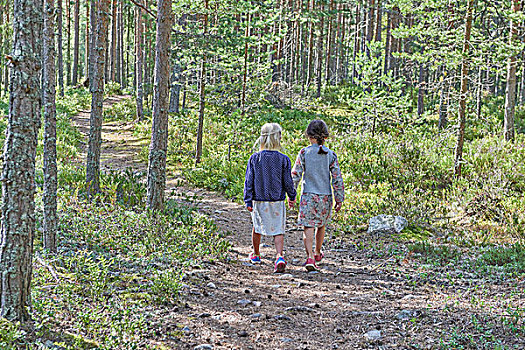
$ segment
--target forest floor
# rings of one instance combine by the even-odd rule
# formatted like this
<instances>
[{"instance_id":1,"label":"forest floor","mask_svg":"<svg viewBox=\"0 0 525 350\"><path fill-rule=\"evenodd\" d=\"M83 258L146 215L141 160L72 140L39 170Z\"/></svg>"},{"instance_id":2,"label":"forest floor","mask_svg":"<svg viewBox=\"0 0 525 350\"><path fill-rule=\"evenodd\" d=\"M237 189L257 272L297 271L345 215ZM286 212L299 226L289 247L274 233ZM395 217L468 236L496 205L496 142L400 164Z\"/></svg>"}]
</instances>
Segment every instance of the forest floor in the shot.
<instances>
[{"instance_id":1,"label":"forest floor","mask_svg":"<svg viewBox=\"0 0 525 350\"><path fill-rule=\"evenodd\" d=\"M459 266L454 270L429 264L425 265L405 254L399 259L398 250L406 251L403 240L389 236L370 236L364 230L351 237L338 237L333 226L329 226L324 247L325 258L319 266L319 272L308 273L302 265L305 259L301 230L295 225L296 213L289 212L284 254L288 264L285 274L273 274L274 253L273 242L265 239L261 249L263 263L254 266L246 259L251 250L251 219L244 206L233 202L216 193L181 183L177 175L169 174L167 193L194 206L214 220L219 229L225 232L232 247L226 260L206 261L190 270L185 277L182 296L178 308L156 306L154 322L159 325L158 337L150 340L150 345L173 349L436 349L460 348L498 349L525 349L525 339L517 328L523 321L525 280L517 278L500 280L487 278L462 270ZM145 141L133 136L131 123L110 122L103 125L102 168L145 170L147 165L138 161L138 154ZM73 121L87 138L89 112L82 112ZM108 105L129 97L119 96L105 100Z\"/></svg>"}]
</instances>

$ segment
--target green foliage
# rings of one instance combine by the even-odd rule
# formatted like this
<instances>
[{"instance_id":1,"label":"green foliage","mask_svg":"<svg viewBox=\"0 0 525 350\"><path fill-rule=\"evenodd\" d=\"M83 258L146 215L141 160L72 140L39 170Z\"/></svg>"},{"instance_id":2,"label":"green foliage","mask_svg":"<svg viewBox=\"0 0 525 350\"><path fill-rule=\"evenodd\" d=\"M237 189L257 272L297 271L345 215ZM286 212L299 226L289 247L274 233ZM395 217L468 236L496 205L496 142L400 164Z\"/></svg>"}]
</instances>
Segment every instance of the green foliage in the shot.
<instances>
[{"instance_id":1,"label":"green foliage","mask_svg":"<svg viewBox=\"0 0 525 350\"><path fill-rule=\"evenodd\" d=\"M104 87L104 94L107 96L115 95L119 95L122 94L122 89L120 84L116 82L112 81L110 81L106 83Z\"/></svg>"},{"instance_id":2,"label":"green foliage","mask_svg":"<svg viewBox=\"0 0 525 350\"><path fill-rule=\"evenodd\" d=\"M0 318L0 348L7 350L15 350L19 349L22 345L23 341L26 336L26 332L20 329L20 324L15 324L5 319Z\"/></svg>"},{"instance_id":3,"label":"green foliage","mask_svg":"<svg viewBox=\"0 0 525 350\"><path fill-rule=\"evenodd\" d=\"M132 99L124 99L123 101L114 104L109 107L104 109L104 121L131 121L135 119L136 113L136 102Z\"/></svg>"},{"instance_id":4,"label":"green foliage","mask_svg":"<svg viewBox=\"0 0 525 350\"><path fill-rule=\"evenodd\" d=\"M64 326L78 334L79 338L66 341L70 349L86 348L87 339L92 339L101 350L119 348L144 349L144 340L157 330L151 322L153 315L149 313L152 305L176 306L181 292L182 280L186 268L199 264L205 259L223 258L230 246L218 233L213 223L190 207L174 201L168 201L166 212L154 214L136 209L130 210L107 202L97 205L77 202L74 197L69 197L62 205L60 228L61 235L57 240L61 242L58 255L43 257L51 267L36 265L33 290L34 317L42 329L63 327L56 321L68 319Z\"/></svg>"}]
</instances>

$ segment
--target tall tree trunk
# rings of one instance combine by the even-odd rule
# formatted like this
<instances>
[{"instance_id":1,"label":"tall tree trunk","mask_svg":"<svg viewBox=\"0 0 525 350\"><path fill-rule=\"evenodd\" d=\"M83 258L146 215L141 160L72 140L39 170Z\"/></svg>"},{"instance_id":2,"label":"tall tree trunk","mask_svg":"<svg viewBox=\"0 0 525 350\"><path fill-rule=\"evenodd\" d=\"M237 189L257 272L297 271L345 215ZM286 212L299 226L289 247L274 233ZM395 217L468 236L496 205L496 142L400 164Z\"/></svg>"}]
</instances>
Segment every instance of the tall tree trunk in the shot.
<instances>
[{"instance_id":1,"label":"tall tree trunk","mask_svg":"<svg viewBox=\"0 0 525 350\"><path fill-rule=\"evenodd\" d=\"M375 10L375 0L369 0L368 16L367 31L367 42L371 42L373 40L374 36L374 30Z\"/></svg>"},{"instance_id":2,"label":"tall tree trunk","mask_svg":"<svg viewBox=\"0 0 525 350\"><path fill-rule=\"evenodd\" d=\"M151 143L149 154L147 204L149 209L156 210L160 210L164 209L164 197L166 181L166 163L168 131L169 76L170 71L169 64L170 60L169 55L171 45L170 36L172 25L172 14L171 12L172 0L158 0L157 8L156 45L156 53L155 60L153 114Z\"/></svg>"},{"instance_id":3,"label":"tall tree trunk","mask_svg":"<svg viewBox=\"0 0 525 350\"><path fill-rule=\"evenodd\" d=\"M32 271L33 240L35 229L35 205L34 201L35 185L35 162L38 130L40 126L41 110L41 47L39 43L42 29L42 0L14 0L13 39L12 53L9 59L11 63L11 81L16 83L10 84L10 93L8 123L4 147L2 180L2 217L0 249L0 316L12 321L24 322L30 319L30 294Z\"/></svg>"},{"instance_id":4,"label":"tall tree trunk","mask_svg":"<svg viewBox=\"0 0 525 350\"><path fill-rule=\"evenodd\" d=\"M385 49L385 53L384 66L383 73L386 75L388 72L389 68L389 64L391 56L391 51L392 37L391 33L392 23L392 14L388 12L387 13L387 21L386 34Z\"/></svg>"},{"instance_id":5,"label":"tall tree trunk","mask_svg":"<svg viewBox=\"0 0 525 350\"><path fill-rule=\"evenodd\" d=\"M317 51L317 87L316 97L320 98L321 94L322 78L322 55L324 31L324 15L321 15L321 18L319 26L318 44ZM324 7L323 3L321 1L320 6L321 13L323 11Z\"/></svg>"},{"instance_id":6,"label":"tall tree trunk","mask_svg":"<svg viewBox=\"0 0 525 350\"><path fill-rule=\"evenodd\" d=\"M59 92L60 96L64 96L64 74L63 51L63 31L62 0L57 0L56 20L57 30L57 56L58 80Z\"/></svg>"},{"instance_id":7,"label":"tall tree trunk","mask_svg":"<svg viewBox=\"0 0 525 350\"><path fill-rule=\"evenodd\" d=\"M90 17L93 17L92 12L90 12L90 7L89 2L93 0L86 0L85 6L86 14L85 38L85 43L84 41L85 49L85 70L84 74L87 79L90 75L90 69L92 69L90 61L90 56L92 53L90 47L92 43L92 42L90 34L91 30L90 23Z\"/></svg>"},{"instance_id":8,"label":"tall tree trunk","mask_svg":"<svg viewBox=\"0 0 525 350\"><path fill-rule=\"evenodd\" d=\"M330 84L331 78L330 63L331 63L333 47L334 31L333 19L334 17L333 10L334 12L335 0L330 0L329 8L328 23L327 50L327 55L325 67L326 67L325 74L326 84Z\"/></svg>"},{"instance_id":9,"label":"tall tree trunk","mask_svg":"<svg viewBox=\"0 0 525 350\"><path fill-rule=\"evenodd\" d=\"M376 21L375 40L376 41L380 42L382 39L381 35L382 33L382 13L381 0L377 0L377 8Z\"/></svg>"},{"instance_id":10,"label":"tall tree trunk","mask_svg":"<svg viewBox=\"0 0 525 350\"><path fill-rule=\"evenodd\" d=\"M521 75L520 88L520 103L521 105L525 104L525 65L522 65ZM525 51L523 51L521 57L522 55L522 62L524 62L525 60Z\"/></svg>"},{"instance_id":11,"label":"tall tree trunk","mask_svg":"<svg viewBox=\"0 0 525 350\"><path fill-rule=\"evenodd\" d=\"M426 91L426 74L425 70L424 63L420 63L419 71L418 88L418 93L417 110L418 116L421 116L424 112L424 99Z\"/></svg>"},{"instance_id":12,"label":"tall tree trunk","mask_svg":"<svg viewBox=\"0 0 525 350\"><path fill-rule=\"evenodd\" d=\"M308 71L307 86L311 86L310 85L314 79L313 75L314 73L315 62L314 61L314 44L315 26L313 21L310 17L309 22L309 38L308 65ZM311 11L314 12L315 10L315 0L311 0Z\"/></svg>"},{"instance_id":13,"label":"tall tree trunk","mask_svg":"<svg viewBox=\"0 0 525 350\"><path fill-rule=\"evenodd\" d=\"M443 129L447 126L448 120L448 84L449 84L446 79L446 71L444 67L443 70L443 76L442 85L440 93L439 119L438 127L439 129Z\"/></svg>"},{"instance_id":14,"label":"tall tree trunk","mask_svg":"<svg viewBox=\"0 0 525 350\"><path fill-rule=\"evenodd\" d=\"M140 7L136 7L136 30L135 39L136 61L135 71L136 87L136 119L140 121L144 118L143 109L144 90L143 87L143 53L144 39L143 30L144 32L143 23L143 11Z\"/></svg>"},{"instance_id":15,"label":"tall tree trunk","mask_svg":"<svg viewBox=\"0 0 525 350\"><path fill-rule=\"evenodd\" d=\"M173 60L173 65L171 83L170 101L169 106L169 113L179 113L180 105L181 78L181 71L180 64L176 56Z\"/></svg>"},{"instance_id":16,"label":"tall tree trunk","mask_svg":"<svg viewBox=\"0 0 525 350\"><path fill-rule=\"evenodd\" d=\"M67 35L66 42L66 82L67 86L72 84L71 63L71 6L69 1L66 1L66 37Z\"/></svg>"},{"instance_id":17,"label":"tall tree trunk","mask_svg":"<svg viewBox=\"0 0 525 350\"><path fill-rule=\"evenodd\" d=\"M483 82L483 71L481 62L483 58L482 56L481 59L480 64L478 70L478 75L476 93L476 116L478 120L479 120L481 116L482 106L482 102Z\"/></svg>"},{"instance_id":18,"label":"tall tree trunk","mask_svg":"<svg viewBox=\"0 0 525 350\"><path fill-rule=\"evenodd\" d=\"M97 4L97 10L96 21L92 21L96 34L92 51L94 55L92 59L93 71L90 78L92 98L90 120L90 128L87 157L86 175L87 193L90 200L100 191L100 167L101 137L103 112L104 77L107 47L108 27L108 13L110 6L110 0L96 0Z\"/></svg>"},{"instance_id":19,"label":"tall tree trunk","mask_svg":"<svg viewBox=\"0 0 525 350\"><path fill-rule=\"evenodd\" d=\"M205 97L206 71L206 65L207 57L206 50L203 50L203 57L202 57L200 73L199 84L200 91L199 92L199 114L197 135L196 160L196 164L199 164L201 160L202 152L203 127L204 121ZM203 31L203 35L205 38L207 34L208 20L208 16L207 12L208 8L208 0L204 0L206 12L204 15Z\"/></svg>"},{"instance_id":20,"label":"tall tree trunk","mask_svg":"<svg viewBox=\"0 0 525 350\"><path fill-rule=\"evenodd\" d=\"M57 210L57 174L56 139L56 111L55 96L56 92L55 85L56 76L55 69L55 56L54 13L55 9L54 4L54 0L45 0L44 9L43 68L44 72L43 91L44 115L44 153L43 157L44 169L44 191L43 195L44 217L44 229L43 238L44 248L52 252L56 252Z\"/></svg>"},{"instance_id":21,"label":"tall tree trunk","mask_svg":"<svg viewBox=\"0 0 525 350\"><path fill-rule=\"evenodd\" d=\"M474 0L468 0L467 5L467 9L463 48L462 54L461 77L460 98L459 103L458 136L455 151L455 155L454 172L457 177L461 177L461 172L463 160L462 154L463 152L464 139L466 119L466 103L468 87L469 56L470 46L470 40L472 24L472 18L473 4Z\"/></svg>"},{"instance_id":22,"label":"tall tree trunk","mask_svg":"<svg viewBox=\"0 0 525 350\"><path fill-rule=\"evenodd\" d=\"M116 81L123 86L123 73L122 75L123 67L123 33L124 31L122 19L123 13L122 15L123 7L123 1L119 1L118 13L117 18L117 56L116 77Z\"/></svg>"},{"instance_id":23,"label":"tall tree trunk","mask_svg":"<svg viewBox=\"0 0 525 350\"><path fill-rule=\"evenodd\" d=\"M112 26L111 35L111 44L110 67L110 81L114 82L116 77L117 55L117 32L116 34L117 28L117 0L112 0L112 11L111 22Z\"/></svg>"},{"instance_id":24,"label":"tall tree trunk","mask_svg":"<svg viewBox=\"0 0 525 350\"><path fill-rule=\"evenodd\" d=\"M352 84L356 84L357 76L357 56L359 52L360 48L360 22L361 0L357 3L356 8L356 16L354 32L354 42L352 62Z\"/></svg>"},{"instance_id":25,"label":"tall tree trunk","mask_svg":"<svg viewBox=\"0 0 525 350\"><path fill-rule=\"evenodd\" d=\"M73 66L73 71L72 84L77 86L78 82L78 77L79 55L79 40L80 18L80 0L75 0L74 27L74 43Z\"/></svg>"},{"instance_id":26,"label":"tall tree trunk","mask_svg":"<svg viewBox=\"0 0 525 350\"><path fill-rule=\"evenodd\" d=\"M514 54L508 58L506 90L504 122L504 137L506 141L513 141L515 137L515 122L516 90L516 79L517 55ZM511 18L510 24L509 43L510 47L513 47L518 34L517 23ZM520 0L512 0L512 9L514 13L520 12L521 7Z\"/></svg>"},{"instance_id":27,"label":"tall tree trunk","mask_svg":"<svg viewBox=\"0 0 525 350\"><path fill-rule=\"evenodd\" d=\"M3 91L3 86L4 70L8 70L8 66L7 68L5 64L1 64L3 65L0 65L0 97L2 96L4 89ZM0 57L5 57L4 46L4 31L0 32ZM4 27L3 26L3 22L4 12L3 4L0 4L0 28ZM6 80L6 84L7 86L7 82ZM7 37L6 40L7 42Z\"/></svg>"},{"instance_id":28,"label":"tall tree trunk","mask_svg":"<svg viewBox=\"0 0 525 350\"><path fill-rule=\"evenodd\" d=\"M250 15L248 12L246 20L245 40L244 55L244 64L242 80L242 91L240 104L241 106L241 116L245 116L246 93L246 88L248 69L248 51L249 49L248 42L250 34Z\"/></svg>"}]
</instances>

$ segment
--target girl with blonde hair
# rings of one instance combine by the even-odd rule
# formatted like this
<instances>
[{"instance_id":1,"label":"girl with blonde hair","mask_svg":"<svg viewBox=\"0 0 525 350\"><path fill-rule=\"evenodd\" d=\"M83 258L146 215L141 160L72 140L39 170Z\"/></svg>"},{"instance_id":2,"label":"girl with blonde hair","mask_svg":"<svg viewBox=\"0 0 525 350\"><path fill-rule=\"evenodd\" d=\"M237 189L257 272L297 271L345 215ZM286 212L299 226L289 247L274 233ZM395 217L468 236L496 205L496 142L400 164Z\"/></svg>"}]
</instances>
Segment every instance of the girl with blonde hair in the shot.
<instances>
[{"instance_id":1,"label":"girl with blonde hair","mask_svg":"<svg viewBox=\"0 0 525 350\"><path fill-rule=\"evenodd\" d=\"M249 257L250 261L255 264L261 262L260 255L260 246L262 235L274 237L274 242L276 253L274 272L281 273L285 271L286 263L283 257L284 238L286 219L286 208L285 201L287 193L290 203L295 203L296 192L291 175L291 163L290 158L280 152L282 128L276 123L267 123L262 126L260 137L256 143L259 147L259 151L251 155L248 163L245 177L244 198L247 210L251 212L253 226L252 231L252 240L253 250Z\"/></svg>"}]
</instances>

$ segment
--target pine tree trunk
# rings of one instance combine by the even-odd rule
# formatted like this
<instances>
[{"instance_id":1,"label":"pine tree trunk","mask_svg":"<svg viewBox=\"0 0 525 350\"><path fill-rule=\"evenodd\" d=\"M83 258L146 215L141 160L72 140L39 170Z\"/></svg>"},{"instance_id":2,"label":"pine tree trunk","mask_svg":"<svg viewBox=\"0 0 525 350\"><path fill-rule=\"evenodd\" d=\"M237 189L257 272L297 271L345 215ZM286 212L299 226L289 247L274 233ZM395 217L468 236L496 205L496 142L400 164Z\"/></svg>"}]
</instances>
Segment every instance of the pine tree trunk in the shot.
<instances>
[{"instance_id":1,"label":"pine tree trunk","mask_svg":"<svg viewBox=\"0 0 525 350\"><path fill-rule=\"evenodd\" d=\"M322 69L323 71L322 60L323 39L324 33L323 35L324 29L324 15L321 15L321 18L319 26L318 44L317 51L317 86L316 97L321 97L322 75ZM322 13L324 7L322 2L321 4L320 2L320 9Z\"/></svg>"},{"instance_id":2,"label":"pine tree trunk","mask_svg":"<svg viewBox=\"0 0 525 350\"><path fill-rule=\"evenodd\" d=\"M143 110L143 101L144 97L143 82L143 48L144 44L143 27L143 11L140 7L136 7L136 32L135 39L136 61L135 73L136 85L136 119L140 121L144 118Z\"/></svg>"},{"instance_id":3,"label":"pine tree trunk","mask_svg":"<svg viewBox=\"0 0 525 350\"><path fill-rule=\"evenodd\" d=\"M376 24L375 37L375 41L380 42L382 39L381 35L382 33L382 13L381 0L377 0L377 7Z\"/></svg>"},{"instance_id":4,"label":"pine tree trunk","mask_svg":"<svg viewBox=\"0 0 525 350\"><path fill-rule=\"evenodd\" d=\"M197 135L196 160L196 164L199 164L201 160L202 152L203 126L204 120L205 98L206 71L206 64L207 58L206 51L203 51L203 57L202 57L200 73L199 84L200 91L199 92L199 114ZM204 38L207 34L208 19L207 11L204 17L204 21L203 25L204 31ZM204 0L206 12L208 9L208 0Z\"/></svg>"},{"instance_id":5,"label":"pine tree trunk","mask_svg":"<svg viewBox=\"0 0 525 350\"><path fill-rule=\"evenodd\" d=\"M73 67L73 71L72 84L77 86L78 82L78 77L79 55L79 40L80 18L80 0L75 0L74 27L74 42Z\"/></svg>"},{"instance_id":6,"label":"pine tree trunk","mask_svg":"<svg viewBox=\"0 0 525 350\"><path fill-rule=\"evenodd\" d=\"M175 56L174 60L172 72L171 87L170 97L169 112L172 113L179 113L180 105L181 78L180 65L177 58Z\"/></svg>"},{"instance_id":7,"label":"pine tree trunk","mask_svg":"<svg viewBox=\"0 0 525 350\"><path fill-rule=\"evenodd\" d=\"M91 36L91 32L90 19L93 15L90 11L90 7L89 3L93 0L86 0L85 6L86 14L86 16L85 39L84 46L85 44L85 70L84 74L87 80L89 78L90 74L90 69L92 69L90 61L90 56L92 53L90 47L92 43Z\"/></svg>"},{"instance_id":8,"label":"pine tree trunk","mask_svg":"<svg viewBox=\"0 0 525 350\"><path fill-rule=\"evenodd\" d=\"M43 237L44 249L54 252L56 252L57 210L57 166L56 143L56 112L55 95L56 91L55 84L56 76L55 69L55 65L54 4L54 0L45 0L44 7L43 69L44 71L43 92L44 114L44 153L43 157L44 169L44 191L43 195L44 217L44 230Z\"/></svg>"},{"instance_id":9,"label":"pine tree trunk","mask_svg":"<svg viewBox=\"0 0 525 350\"><path fill-rule=\"evenodd\" d=\"M3 86L4 70L8 69L5 64L1 64L0 67L0 97L2 96L3 92ZM0 57L5 57L4 46L4 33L2 30L0 33ZM3 15L4 9L2 4L0 4L0 28L3 27L3 21L4 13ZM7 37L6 40L7 42Z\"/></svg>"},{"instance_id":10,"label":"pine tree trunk","mask_svg":"<svg viewBox=\"0 0 525 350\"><path fill-rule=\"evenodd\" d=\"M63 31L62 0L57 0L56 18L57 24L56 22L57 28L57 60L58 76L58 80L59 92L60 96L64 96L64 74L63 51Z\"/></svg>"},{"instance_id":11,"label":"pine tree trunk","mask_svg":"<svg viewBox=\"0 0 525 350\"><path fill-rule=\"evenodd\" d=\"M326 64L325 63L326 69L325 74L326 84L330 85L331 81L331 74L330 65L331 67L332 54L334 43L334 25L333 24L334 13L333 15L335 3L334 0L330 0L329 10L328 23L327 53Z\"/></svg>"},{"instance_id":12,"label":"pine tree trunk","mask_svg":"<svg viewBox=\"0 0 525 350\"><path fill-rule=\"evenodd\" d=\"M66 0L66 36L67 34L66 43L66 84L71 86L72 82L71 69L71 9L70 2Z\"/></svg>"},{"instance_id":13,"label":"pine tree trunk","mask_svg":"<svg viewBox=\"0 0 525 350\"><path fill-rule=\"evenodd\" d=\"M8 123L4 147L2 180L2 215L0 255L0 316L12 321L24 322L30 319L29 313L31 300L30 291L31 286L33 241L35 229L35 161L37 145L37 138L41 115L41 48L39 44L42 27L42 2L38 0L14 0L13 44L11 58L12 63L10 93Z\"/></svg>"},{"instance_id":14,"label":"pine tree trunk","mask_svg":"<svg viewBox=\"0 0 525 350\"><path fill-rule=\"evenodd\" d=\"M90 120L90 128L87 157L86 176L86 180L88 199L91 200L96 194L100 192L100 167L101 137L103 114L104 77L107 47L108 27L108 17L111 0L98 0L96 10L97 10L96 21L92 21L92 25L95 29L96 34L92 50L93 54L92 61L93 70L90 78L92 98Z\"/></svg>"},{"instance_id":15,"label":"pine tree trunk","mask_svg":"<svg viewBox=\"0 0 525 350\"><path fill-rule=\"evenodd\" d=\"M440 95L439 118L438 128L440 129L444 129L447 125L448 121L448 82L445 80L446 76L446 72L447 71L443 70L443 78L441 90Z\"/></svg>"},{"instance_id":16,"label":"pine tree trunk","mask_svg":"<svg viewBox=\"0 0 525 350\"><path fill-rule=\"evenodd\" d=\"M521 75L520 90L520 103L521 105L525 104L525 65L522 65ZM522 62L524 62L525 60L525 51L523 51L521 57L522 55Z\"/></svg>"},{"instance_id":17,"label":"pine tree trunk","mask_svg":"<svg viewBox=\"0 0 525 350\"><path fill-rule=\"evenodd\" d=\"M352 62L352 84L356 84L357 76L357 56L359 52L360 48L360 21L361 1L359 1L356 6L356 16L354 32L354 42Z\"/></svg>"},{"instance_id":18,"label":"pine tree trunk","mask_svg":"<svg viewBox=\"0 0 525 350\"><path fill-rule=\"evenodd\" d=\"M458 130L458 136L455 151L455 155L454 172L457 177L461 177L461 172L463 160L462 154L463 152L464 139L466 119L466 103L468 87L469 56L470 48L470 40L472 24L472 18L473 4L474 0L468 0L467 5L467 10L465 30L463 46L461 72L461 81L460 94L459 107Z\"/></svg>"},{"instance_id":19,"label":"pine tree trunk","mask_svg":"<svg viewBox=\"0 0 525 350\"><path fill-rule=\"evenodd\" d=\"M504 122L504 137L506 141L514 141L515 135L515 120L516 92L516 79L517 59L517 55L514 54L508 58L506 90ZM517 26L518 25L512 18L510 22L509 44L512 48L516 40L518 32ZM519 12L521 8L520 0L512 0L512 11L515 13Z\"/></svg>"},{"instance_id":20,"label":"pine tree trunk","mask_svg":"<svg viewBox=\"0 0 525 350\"><path fill-rule=\"evenodd\" d=\"M418 93L417 110L418 116L421 116L424 112L424 100L426 89L426 79L425 68L423 63L421 63L419 69L418 89Z\"/></svg>"},{"instance_id":21,"label":"pine tree trunk","mask_svg":"<svg viewBox=\"0 0 525 350\"><path fill-rule=\"evenodd\" d=\"M242 81L242 91L240 104L241 106L241 116L245 116L246 93L246 89L248 69L248 51L249 49L248 42L250 35L250 15L248 12L246 20L245 42L244 53L244 65Z\"/></svg>"},{"instance_id":22,"label":"pine tree trunk","mask_svg":"<svg viewBox=\"0 0 525 350\"><path fill-rule=\"evenodd\" d=\"M385 54L384 65L383 74L387 74L389 69L389 65L391 54L392 34L391 36L392 19L392 15L389 13L387 13L387 22L386 33L385 50Z\"/></svg>"},{"instance_id":23,"label":"pine tree trunk","mask_svg":"<svg viewBox=\"0 0 525 350\"><path fill-rule=\"evenodd\" d=\"M157 8L156 47L154 82L154 90L152 130L151 142L149 154L147 204L149 209L154 210L164 210L164 197L166 181L166 163L168 132L169 77L170 70L169 65L170 60L169 55L171 45L170 36L172 24L172 14L171 12L172 0L158 0Z\"/></svg>"},{"instance_id":24,"label":"pine tree trunk","mask_svg":"<svg viewBox=\"0 0 525 350\"><path fill-rule=\"evenodd\" d=\"M307 84L308 88L314 79L314 76L313 78L315 64L314 59L314 44L315 26L312 19L309 19L309 38L308 65L308 73ZM311 12L315 11L315 0L312 0L311 5Z\"/></svg>"},{"instance_id":25,"label":"pine tree trunk","mask_svg":"<svg viewBox=\"0 0 525 350\"><path fill-rule=\"evenodd\" d=\"M112 11L111 22L112 26L111 35L111 44L110 67L110 81L114 82L116 80L117 54L117 37L116 33L117 29L117 0L112 0Z\"/></svg>"},{"instance_id":26,"label":"pine tree trunk","mask_svg":"<svg viewBox=\"0 0 525 350\"><path fill-rule=\"evenodd\" d=\"M482 104L483 81L483 72L481 62L478 69L478 74L476 94L476 116L479 121L480 116L481 118Z\"/></svg>"},{"instance_id":27,"label":"pine tree trunk","mask_svg":"<svg viewBox=\"0 0 525 350\"><path fill-rule=\"evenodd\" d=\"M374 31L375 11L375 0L369 0L369 10L368 14L367 33L367 42L371 42L373 40L374 36Z\"/></svg>"}]
</instances>

